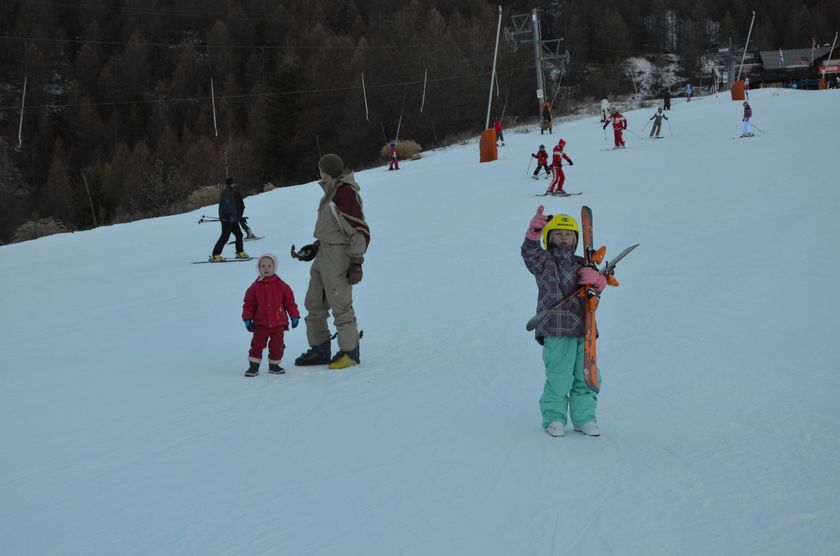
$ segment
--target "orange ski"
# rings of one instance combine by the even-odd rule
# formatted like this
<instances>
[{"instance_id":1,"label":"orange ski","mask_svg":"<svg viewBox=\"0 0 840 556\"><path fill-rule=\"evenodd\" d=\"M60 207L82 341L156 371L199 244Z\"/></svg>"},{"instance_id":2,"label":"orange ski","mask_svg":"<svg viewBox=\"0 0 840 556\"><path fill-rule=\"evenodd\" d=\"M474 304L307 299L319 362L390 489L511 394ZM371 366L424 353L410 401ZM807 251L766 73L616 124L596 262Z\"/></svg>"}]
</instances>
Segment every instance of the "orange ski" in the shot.
<instances>
[{"instance_id":1,"label":"orange ski","mask_svg":"<svg viewBox=\"0 0 840 556\"><path fill-rule=\"evenodd\" d=\"M600 298L594 290L590 289L586 293L585 329L584 342L584 379L587 387L594 392L599 393L600 381L597 364L597 351L596 347L597 329L595 314Z\"/></svg>"}]
</instances>

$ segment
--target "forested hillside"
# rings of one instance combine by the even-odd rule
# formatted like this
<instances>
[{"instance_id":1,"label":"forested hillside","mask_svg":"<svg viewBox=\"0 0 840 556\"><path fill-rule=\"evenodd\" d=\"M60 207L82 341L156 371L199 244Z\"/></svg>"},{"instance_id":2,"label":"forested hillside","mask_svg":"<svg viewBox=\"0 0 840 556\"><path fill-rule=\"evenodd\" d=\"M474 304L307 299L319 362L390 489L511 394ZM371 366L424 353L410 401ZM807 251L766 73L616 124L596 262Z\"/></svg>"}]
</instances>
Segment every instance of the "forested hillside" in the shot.
<instances>
[{"instance_id":1,"label":"forested hillside","mask_svg":"<svg viewBox=\"0 0 840 556\"><path fill-rule=\"evenodd\" d=\"M312 179L319 150L339 152L352 167L375 164L380 147L397 133L426 147L443 144L483 128L496 28L497 4L480 0L349 1L345 0L86 0L76 3L59 0L6 0L0 8L0 242L6 242L23 222L51 216L74 230L98 225L179 211L189 193L233 174L246 192L261 191L265 183L286 185ZM627 92L631 84L620 79L622 61L630 55L679 55L687 78L692 76L702 50L745 37L752 8L760 13L753 40L770 48L825 40L840 20L837 2L809 1L799 3L792 17L785 2L598 1L555 0L536 2L504 2L504 26L512 24L509 16L541 8L543 39L563 38L571 60L557 112L586 97ZM533 48L512 48L503 38L498 59L499 87L494 112L514 118L531 117L536 111ZM25 81L25 111L20 116Z\"/></svg>"}]
</instances>

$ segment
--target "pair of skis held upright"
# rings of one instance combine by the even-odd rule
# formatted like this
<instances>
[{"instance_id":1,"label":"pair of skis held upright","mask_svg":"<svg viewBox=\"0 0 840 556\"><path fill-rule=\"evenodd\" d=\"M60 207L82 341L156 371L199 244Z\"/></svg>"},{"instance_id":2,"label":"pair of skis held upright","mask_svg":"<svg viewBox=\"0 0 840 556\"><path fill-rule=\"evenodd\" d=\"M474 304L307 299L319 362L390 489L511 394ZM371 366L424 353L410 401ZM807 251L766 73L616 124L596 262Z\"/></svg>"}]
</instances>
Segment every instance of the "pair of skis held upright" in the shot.
<instances>
[{"instance_id":1,"label":"pair of skis held upright","mask_svg":"<svg viewBox=\"0 0 840 556\"><path fill-rule=\"evenodd\" d=\"M595 392L599 392L600 382L597 364L596 349L597 328L595 314L601 295L589 286L582 286L551 306L545 309L530 319L526 325L526 330L532 331L553 311L577 295L586 298L584 345L584 379L588 387ZM602 262L606 253L606 249L603 245L597 250L593 248L592 210L584 205L581 209L581 232L585 265L597 269L597 265ZM615 286L620 285L613 275L616 264L640 244L637 243L626 248L611 261L598 271L606 277L608 285Z\"/></svg>"}]
</instances>

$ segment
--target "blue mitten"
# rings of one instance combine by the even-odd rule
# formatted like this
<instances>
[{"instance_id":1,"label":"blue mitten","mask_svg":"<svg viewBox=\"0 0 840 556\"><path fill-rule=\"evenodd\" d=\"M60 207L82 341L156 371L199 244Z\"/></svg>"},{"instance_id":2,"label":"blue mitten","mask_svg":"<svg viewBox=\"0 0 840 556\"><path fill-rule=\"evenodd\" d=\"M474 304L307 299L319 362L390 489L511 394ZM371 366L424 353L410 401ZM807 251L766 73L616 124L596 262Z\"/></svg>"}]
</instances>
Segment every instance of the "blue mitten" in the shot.
<instances>
[{"instance_id":1,"label":"blue mitten","mask_svg":"<svg viewBox=\"0 0 840 556\"><path fill-rule=\"evenodd\" d=\"M292 328L296 328L298 326L299 322L299 318L297 317L291 317L291 324Z\"/></svg>"},{"instance_id":2,"label":"blue mitten","mask_svg":"<svg viewBox=\"0 0 840 556\"><path fill-rule=\"evenodd\" d=\"M244 322L246 329L250 332L254 332L255 328L252 320L250 319L246 319L242 322Z\"/></svg>"}]
</instances>

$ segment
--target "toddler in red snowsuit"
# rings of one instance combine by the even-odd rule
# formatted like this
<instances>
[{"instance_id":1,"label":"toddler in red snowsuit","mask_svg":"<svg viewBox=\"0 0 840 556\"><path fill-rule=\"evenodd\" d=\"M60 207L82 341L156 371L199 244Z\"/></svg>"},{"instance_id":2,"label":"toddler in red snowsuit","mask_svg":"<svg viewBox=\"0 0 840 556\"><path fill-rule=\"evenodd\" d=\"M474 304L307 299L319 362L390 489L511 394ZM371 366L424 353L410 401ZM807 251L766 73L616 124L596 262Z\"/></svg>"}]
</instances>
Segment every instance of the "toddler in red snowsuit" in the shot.
<instances>
[{"instance_id":1,"label":"toddler in red snowsuit","mask_svg":"<svg viewBox=\"0 0 840 556\"><path fill-rule=\"evenodd\" d=\"M284 333L289 327L290 322L293 329L298 326L300 315L291 288L276 275L277 257L271 253L259 256L257 267L259 277L246 291L243 305L242 318L248 331L253 333L249 355L249 368L244 375L249 377L258 375L263 351L268 343L269 350L269 373L280 374L285 372L280 364L284 351Z\"/></svg>"}]
</instances>

